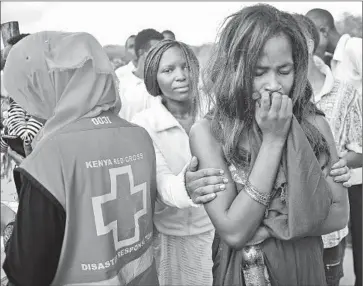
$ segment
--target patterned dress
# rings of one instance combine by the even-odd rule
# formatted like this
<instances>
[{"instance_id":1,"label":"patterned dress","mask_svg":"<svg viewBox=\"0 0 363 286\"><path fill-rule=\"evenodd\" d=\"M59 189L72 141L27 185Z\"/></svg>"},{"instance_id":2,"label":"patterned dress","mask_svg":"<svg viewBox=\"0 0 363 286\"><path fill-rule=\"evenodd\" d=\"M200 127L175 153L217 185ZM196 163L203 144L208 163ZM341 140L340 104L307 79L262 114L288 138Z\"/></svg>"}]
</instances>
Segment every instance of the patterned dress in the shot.
<instances>
[{"instance_id":1,"label":"patterned dress","mask_svg":"<svg viewBox=\"0 0 363 286\"><path fill-rule=\"evenodd\" d=\"M266 286L315 285L324 286L326 283L323 260L323 246L321 237L312 237L300 238L288 241L270 238L260 243L246 246L241 250L235 250L227 246L216 234L213 252L213 260L214 264L213 269L213 285L255 286ZM250 167L249 162L250 154L246 151L246 165L237 169L232 165L228 166L239 193L247 181ZM283 187L273 191L275 196L279 196L282 203L286 203L285 185Z\"/></svg>"},{"instance_id":2,"label":"patterned dress","mask_svg":"<svg viewBox=\"0 0 363 286\"><path fill-rule=\"evenodd\" d=\"M271 286L269 275L264 261L263 253L259 245L257 244L255 245L247 246L242 249L242 256L243 262L241 267L245 282L246 286L258 286L260 285ZM233 179L236 185L238 192L243 188L247 181L248 167L243 168L239 173L234 165L230 165L229 168Z\"/></svg>"}]
</instances>

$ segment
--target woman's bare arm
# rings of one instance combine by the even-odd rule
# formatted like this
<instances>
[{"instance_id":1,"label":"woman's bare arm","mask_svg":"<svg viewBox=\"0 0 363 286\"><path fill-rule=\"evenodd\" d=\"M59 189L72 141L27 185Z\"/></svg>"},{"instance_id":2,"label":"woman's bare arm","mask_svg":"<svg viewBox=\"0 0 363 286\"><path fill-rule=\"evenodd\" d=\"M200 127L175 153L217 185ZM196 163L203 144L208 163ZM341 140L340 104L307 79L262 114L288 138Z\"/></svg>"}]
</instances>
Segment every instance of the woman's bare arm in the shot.
<instances>
[{"instance_id":1,"label":"woman's bare arm","mask_svg":"<svg viewBox=\"0 0 363 286\"><path fill-rule=\"evenodd\" d=\"M243 190L238 194L226 162L225 162L221 146L211 133L209 120L202 120L193 126L190 132L190 143L192 154L196 156L199 160L199 169L210 168L223 169L228 180L225 191L217 193L216 199L204 205L206 210L219 234L231 247L239 249L245 246L247 242L251 239L260 225L264 215L266 207L254 200ZM261 193L269 194L272 190L282 153L284 141L276 141L274 142L263 142L249 178L250 183Z\"/></svg>"}]
</instances>

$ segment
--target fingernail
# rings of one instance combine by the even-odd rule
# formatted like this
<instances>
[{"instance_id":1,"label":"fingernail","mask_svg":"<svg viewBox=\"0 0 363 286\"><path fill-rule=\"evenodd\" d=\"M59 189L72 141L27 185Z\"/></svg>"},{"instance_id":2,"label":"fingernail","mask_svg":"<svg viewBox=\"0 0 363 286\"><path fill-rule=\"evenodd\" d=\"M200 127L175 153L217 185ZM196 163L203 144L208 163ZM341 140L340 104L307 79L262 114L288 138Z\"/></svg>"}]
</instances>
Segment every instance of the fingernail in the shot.
<instances>
[{"instance_id":1,"label":"fingernail","mask_svg":"<svg viewBox=\"0 0 363 286\"><path fill-rule=\"evenodd\" d=\"M226 178L224 178L223 181L225 184L228 183L228 179Z\"/></svg>"},{"instance_id":2,"label":"fingernail","mask_svg":"<svg viewBox=\"0 0 363 286\"><path fill-rule=\"evenodd\" d=\"M211 202L216 196L216 194L212 193L214 194L211 194L207 196L206 195L207 200L207 204L210 200Z\"/></svg>"},{"instance_id":3,"label":"fingernail","mask_svg":"<svg viewBox=\"0 0 363 286\"><path fill-rule=\"evenodd\" d=\"M220 189L223 190L225 189L225 185L220 185Z\"/></svg>"}]
</instances>

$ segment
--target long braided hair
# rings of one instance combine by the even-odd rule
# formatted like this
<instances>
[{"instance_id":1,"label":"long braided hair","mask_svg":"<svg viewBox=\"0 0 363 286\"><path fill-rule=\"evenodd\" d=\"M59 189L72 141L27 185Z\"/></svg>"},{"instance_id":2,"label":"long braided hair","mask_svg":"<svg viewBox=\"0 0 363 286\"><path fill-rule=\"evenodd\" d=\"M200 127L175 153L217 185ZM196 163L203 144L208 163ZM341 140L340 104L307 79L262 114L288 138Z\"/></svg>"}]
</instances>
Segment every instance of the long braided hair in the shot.
<instances>
[{"instance_id":1,"label":"long braided hair","mask_svg":"<svg viewBox=\"0 0 363 286\"><path fill-rule=\"evenodd\" d=\"M198 90L199 72L199 62L195 54L191 48L183 42L166 39L159 42L152 47L148 53L145 61L144 72L144 80L147 90L151 95L156 96L163 96L163 95L158 83L157 76L160 61L165 51L173 47L178 47L182 52L185 58L187 66L190 86L193 97L193 105L195 108L195 113L199 112L200 107L200 103Z\"/></svg>"}]
</instances>

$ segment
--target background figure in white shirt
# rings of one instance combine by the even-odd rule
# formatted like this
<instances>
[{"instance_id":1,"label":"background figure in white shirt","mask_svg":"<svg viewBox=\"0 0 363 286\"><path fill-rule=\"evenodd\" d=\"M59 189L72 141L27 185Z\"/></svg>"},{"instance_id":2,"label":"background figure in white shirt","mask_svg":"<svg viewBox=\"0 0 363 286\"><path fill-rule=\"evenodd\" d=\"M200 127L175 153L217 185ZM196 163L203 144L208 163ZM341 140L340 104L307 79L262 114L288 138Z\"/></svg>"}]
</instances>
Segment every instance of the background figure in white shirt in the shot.
<instances>
[{"instance_id":1,"label":"background figure in white shirt","mask_svg":"<svg viewBox=\"0 0 363 286\"><path fill-rule=\"evenodd\" d=\"M132 73L136 68L137 64L137 60L135 50L135 41L136 35L133 35L129 36L125 43L125 55L127 60L129 61L127 65L120 67L119 68L115 70L115 72L119 80L121 80L124 75L128 75Z\"/></svg>"},{"instance_id":2,"label":"background figure in white shirt","mask_svg":"<svg viewBox=\"0 0 363 286\"><path fill-rule=\"evenodd\" d=\"M320 110L324 112L333 133L338 153L341 157L345 159L349 168L355 168L362 167L362 125L361 108L358 101L359 94L355 88L350 84L334 78L330 68L319 57L313 56L319 43L319 33L314 24L308 17L301 15L294 15L306 38L309 50L309 61L308 78L313 89L313 96L312 100ZM339 285L339 281L343 276L343 262L345 246L345 238L348 233L348 227L343 229L323 236L324 248L324 259L327 282L328 286L334 286ZM361 190L357 191L349 189L351 212L351 219L353 243L353 251L356 276L356 285L361 285L362 237L362 195ZM361 189L362 179L361 175L359 181Z\"/></svg>"},{"instance_id":3,"label":"background figure in white shirt","mask_svg":"<svg viewBox=\"0 0 363 286\"><path fill-rule=\"evenodd\" d=\"M164 30L162 33L162 34L164 37L164 39L176 40L176 38L174 32L173 32L170 30Z\"/></svg>"},{"instance_id":4,"label":"background figure in white shirt","mask_svg":"<svg viewBox=\"0 0 363 286\"><path fill-rule=\"evenodd\" d=\"M116 76L118 77L119 81L119 94L121 98L121 100L123 99L123 95L124 93L127 89L131 76L133 76L133 71L135 71L137 64L137 60L135 50L135 40L136 36L135 35L131 35L126 41L125 46L125 52L126 56L129 61L127 65L120 67L119 68L115 70Z\"/></svg>"},{"instance_id":5,"label":"background figure in white shirt","mask_svg":"<svg viewBox=\"0 0 363 286\"><path fill-rule=\"evenodd\" d=\"M122 103L122 107L119 116L126 120L131 121L134 115L141 111L150 107L150 105L156 100L146 90L144 82L144 65L147 54L151 47L160 41L164 39L163 35L154 29L145 29L138 33L135 39L135 52L137 59L137 66L132 72L120 79L120 87L119 89Z\"/></svg>"},{"instance_id":6,"label":"background figure in white shirt","mask_svg":"<svg viewBox=\"0 0 363 286\"><path fill-rule=\"evenodd\" d=\"M312 9L305 15L313 21L320 35L320 40L318 48L321 53L327 52L333 54L333 57L331 61L331 67L334 77L352 84L356 88L360 95L360 102L361 104L362 96L362 38L352 37L347 34L341 35L337 30L335 26L334 19L330 12L323 9Z\"/></svg>"},{"instance_id":7,"label":"background figure in white shirt","mask_svg":"<svg viewBox=\"0 0 363 286\"><path fill-rule=\"evenodd\" d=\"M145 62L145 85L150 94L160 99L158 103L138 114L134 118L133 122L143 127L147 130L153 141L156 154L157 175L157 186L159 202L155 208L154 222L159 234L155 240L158 271L160 285L212 285L212 244L214 236L214 228L206 212L203 207L196 207L188 195L185 182L186 170L192 158L189 143L189 132L191 127L200 116L198 88L199 64L194 52L184 43L170 40L164 40L154 46L150 51ZM214 183L220 191L225 187L222 178ZM206 170L202 170L200 174L204 174Z\"/></svg>"},{"instance_id":8,"label":"background figure in white shirt","mask_svg":"<svg viewBox=\"0 0 363 286\"><path fill-rule=\"evenodd\" d=\"M125 46L125 51L127 59L132 62L135 68L136 68L137 64L137 59L135 49L135 43L136 35L130 35L126 41Z\"/></svg>"}]
</instances>

